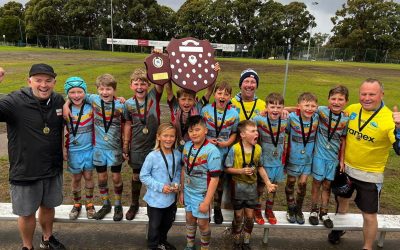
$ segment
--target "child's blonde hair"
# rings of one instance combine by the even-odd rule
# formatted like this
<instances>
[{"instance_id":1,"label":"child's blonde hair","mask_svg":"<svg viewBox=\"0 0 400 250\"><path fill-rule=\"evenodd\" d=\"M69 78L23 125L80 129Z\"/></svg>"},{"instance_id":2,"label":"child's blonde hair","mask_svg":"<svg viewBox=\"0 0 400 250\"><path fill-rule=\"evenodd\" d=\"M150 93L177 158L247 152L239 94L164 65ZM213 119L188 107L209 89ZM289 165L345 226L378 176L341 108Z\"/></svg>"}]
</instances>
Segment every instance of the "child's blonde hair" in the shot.
<instances>
[{"instance_id":1,"label":"child's blonde hair","mask_svg":"<svg viewBox=\"0 0 400 250\"><path fill-rule=\"evenodd\" d=\"M95 84L97 88L101 86L108 87L112 87L115 91L117 87L117 82L114 77L110 74L104 74L97 77L96 80Z\"/></svg>"},{"instance_id":2,"label":"child's blonde hair","mask_svg":"<svg viewBox=\"0 0 400 250\"><path fill-rule=\"evenodd\" d=\"M137 70L136 68L132 74L131 74L130 78L130 82L140 80L148 84L149 85L150 85L150 81L148 80L146 72L143 69L139 68Z\"/></svg>"},{"instance_id":3,"label":"child's blonde hair","mask_svg":"<svg viewBox=\"0 0 400 250\"><path fill-rule=\"evenodd\" d=\"M176 129L172 123L170 122L163 122L165 123L161 123L158 128L157 131L156 137L158 138L163 132L167 130L172 129L175 131L175 141L172 148L174 149L175 148L176 140ZM155 145L154 150L159 150L160 148L160 142L157 138L156 141Z\"/></svg>"}]
</instances>

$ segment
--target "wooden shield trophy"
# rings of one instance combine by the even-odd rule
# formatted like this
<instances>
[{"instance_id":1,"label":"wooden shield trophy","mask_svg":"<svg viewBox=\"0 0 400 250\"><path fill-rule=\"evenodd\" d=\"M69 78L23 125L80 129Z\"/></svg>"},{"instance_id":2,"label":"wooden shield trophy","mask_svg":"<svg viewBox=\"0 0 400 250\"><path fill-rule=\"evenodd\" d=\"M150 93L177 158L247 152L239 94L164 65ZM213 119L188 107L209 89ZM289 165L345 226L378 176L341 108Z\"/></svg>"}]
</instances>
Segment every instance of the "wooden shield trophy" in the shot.
<instances>
[{"instance_id":1,"label":"wooden shield trophy","mask_svg":"<svg viewBox=\"0 0 400 250\"><path fill-rule=\"evenodd\" d=\"M167 55L159 53L152 53L150 56L146 57L145 62L147 74L148 79L153 83L159 85L163 85L171 80L171 76L170 63Z\"/></svg>"},{"instance_id":2,"label":"wooden shield trophy","mask_svg":"<svg viewBox=\"0 0 400 250\"><path fill-rule=\"evenodd\" d=\"M214 84L217 78L217 73L214 69L215 62L214 55L214 50L211 45L207 40L200 40L190 37L186 38L180 39L172 39L166 49L169 56L171 75L171 80L179 87L197 92L208 87L209 86Z\"/></svg>"}]
</instances>

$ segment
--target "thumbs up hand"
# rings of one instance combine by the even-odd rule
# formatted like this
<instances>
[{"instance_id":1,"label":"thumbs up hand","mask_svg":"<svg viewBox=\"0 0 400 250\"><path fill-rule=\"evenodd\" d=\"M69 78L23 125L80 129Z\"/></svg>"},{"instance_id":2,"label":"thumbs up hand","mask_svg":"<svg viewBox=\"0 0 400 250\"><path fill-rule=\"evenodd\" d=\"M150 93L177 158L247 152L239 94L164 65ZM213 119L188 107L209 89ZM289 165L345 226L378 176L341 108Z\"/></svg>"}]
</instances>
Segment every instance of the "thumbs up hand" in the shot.
<instances>
[{"instance_id":1,"label":"thumbs up hand","mask_svg":"<svg viewBox=\"0 0 400 250\"><path fill-rule=\"evenodd\" d=\"M395 123L397 129L399 129L400 127L400 111L399 113L398 108L396 104L393 108L393 119Z\"/></svg>"}]
</instances>

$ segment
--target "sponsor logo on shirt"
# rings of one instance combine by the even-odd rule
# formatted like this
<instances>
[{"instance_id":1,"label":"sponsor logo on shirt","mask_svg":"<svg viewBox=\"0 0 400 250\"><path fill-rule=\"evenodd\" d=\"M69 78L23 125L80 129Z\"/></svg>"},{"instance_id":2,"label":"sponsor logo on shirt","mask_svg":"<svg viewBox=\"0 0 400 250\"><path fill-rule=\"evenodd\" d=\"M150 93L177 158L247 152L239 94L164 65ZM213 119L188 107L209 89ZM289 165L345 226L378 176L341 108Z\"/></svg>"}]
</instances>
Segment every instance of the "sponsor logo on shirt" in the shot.
<instances>
[{"instance_id":1,"label":"sponsor logo on shirt","mask_svg":"<svg viewBox=\"0 0 400 250\"><path fill-rule=\"evenodd\" d=\"M358 131L354 130L350 128L348 128L347 133L352 135L356 137L359 135L362 137L360 138L366 141L374 143L375 138L373 137L371 137Z\"/></svg>"}]
</instances>

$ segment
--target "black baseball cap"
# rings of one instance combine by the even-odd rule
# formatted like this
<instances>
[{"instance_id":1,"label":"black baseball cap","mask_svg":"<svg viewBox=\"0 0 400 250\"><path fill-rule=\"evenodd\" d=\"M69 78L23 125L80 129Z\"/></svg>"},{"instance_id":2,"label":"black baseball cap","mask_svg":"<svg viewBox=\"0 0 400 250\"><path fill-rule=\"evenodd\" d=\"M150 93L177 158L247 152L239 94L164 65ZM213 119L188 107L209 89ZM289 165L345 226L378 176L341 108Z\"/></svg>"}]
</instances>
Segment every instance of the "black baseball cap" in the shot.
<instances>
[{"instance_id":1,"label":"black baseball cap","mask_svg":"<svg viewBox=\"0 0 400 250\"><path fill-rule=\"evenodd\" d=\"M44 64L33 64L29 72L29 77L33 76L34 75L41 74L45 74L53 77L54 79L57 75L54 71L54 70L50 65Z\"/></svg>"}]
</instances>

